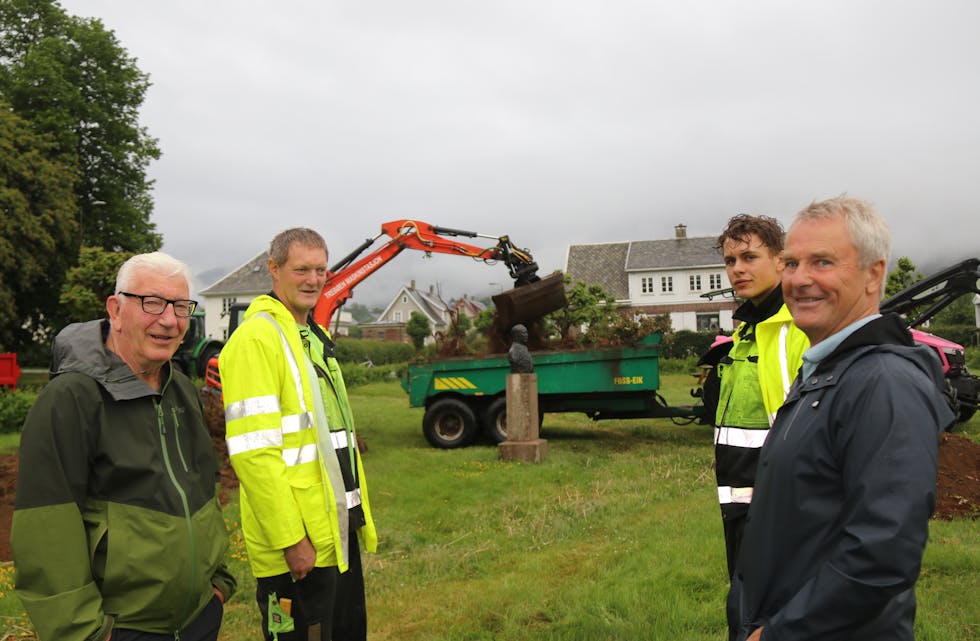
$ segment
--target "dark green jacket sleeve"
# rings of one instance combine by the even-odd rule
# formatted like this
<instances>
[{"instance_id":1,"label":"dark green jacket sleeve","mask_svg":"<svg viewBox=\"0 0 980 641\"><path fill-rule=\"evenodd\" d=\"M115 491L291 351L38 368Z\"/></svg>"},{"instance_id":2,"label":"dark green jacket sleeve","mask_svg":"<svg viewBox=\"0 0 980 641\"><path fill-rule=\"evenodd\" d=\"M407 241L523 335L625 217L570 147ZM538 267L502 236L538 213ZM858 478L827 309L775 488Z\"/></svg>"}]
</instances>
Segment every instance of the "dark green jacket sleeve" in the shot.
<instances>
[{"instance_id":1,"label":"dark green jacket sleeve","mask_svg":"<svg viewBox=\"0 0 980 641\"><path fill-rule=\"evenodd\" d=\"M16 590L42 641L104 641L111 628L113 620L102 611L102 597L92 574L86 530L79 505L84 501L92 434L89 430L101 393L74 394L72 386L82 383L80 378L66 375L52 381L42 393L26 419L21 441L19 472L11 541L16 571Z\"/></svg>"}]
</instances>

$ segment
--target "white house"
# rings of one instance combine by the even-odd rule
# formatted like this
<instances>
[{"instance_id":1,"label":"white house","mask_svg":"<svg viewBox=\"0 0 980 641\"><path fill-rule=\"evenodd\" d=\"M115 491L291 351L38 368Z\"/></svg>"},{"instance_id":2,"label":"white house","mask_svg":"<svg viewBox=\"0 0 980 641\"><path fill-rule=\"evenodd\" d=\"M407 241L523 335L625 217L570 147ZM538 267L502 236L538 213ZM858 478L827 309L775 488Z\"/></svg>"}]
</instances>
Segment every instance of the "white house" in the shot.
<instances>
[{"instance_id":1,"label":"white house","mask_svg":"<svg viewBox=\"0 0 980 641\"><path fill-rule=\"evenodd\" d=\"M619 306L628 308L638 314L657 315L669 313L673 330L710 331L718 329L729 331L734 329L732 314L739 303L730 297L719 297L709 300L701 295L730 287L721 254L715 247L716 237L687 238L685 225L680 224L675 227L675 237L671 239L573 245L569 247L565 272L574 283L580 281L598 285L615 298Z\"/></svg>"},{"instance_id":2,"label":"white house","mask_svg":"<svg viewBox=\"0 0 980 641\"><path fill-rule=\"evenodd\" d=\"M209 336L223 341L227 340L229 318L228 313L230 307L236 303L248 303L258 296L271 291L272 283L267 267L269 256L268 251L263 251L252 259L198 293L205 311L205 330ZM335 315L328 330L335 335L347 335L353 322L352 314L341 309L339 313Z\"/></svg>"},{"instance_id":3,"label":"white house","mask_svg":"<svg viewBox=\"0 0 980 641\"><path fill-rule=\"evenodd\" d=\"M414 280L407 286L402 286L375 322L361 324L362 337L397 342L408 342L412 340L404 330L412 312L422 313L428 320L432 329L432 335L426 339L426 345L434 342L435 333L446 331L450 321L450 307L441 297L434 286L430 286L427 292L416 289Z\"/></svg>"}]
</instances>

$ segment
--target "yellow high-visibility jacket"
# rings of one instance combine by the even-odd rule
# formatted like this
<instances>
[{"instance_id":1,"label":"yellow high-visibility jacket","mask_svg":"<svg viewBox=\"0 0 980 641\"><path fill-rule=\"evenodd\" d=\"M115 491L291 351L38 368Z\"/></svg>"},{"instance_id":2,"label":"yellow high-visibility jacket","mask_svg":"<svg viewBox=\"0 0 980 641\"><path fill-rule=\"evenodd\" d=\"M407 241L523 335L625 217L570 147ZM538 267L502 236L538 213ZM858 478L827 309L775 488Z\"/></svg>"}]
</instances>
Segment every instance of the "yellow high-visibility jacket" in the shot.
<instances>
[{"instance_id":1,"label":"yellow high-visibility jacket","mask_svg":"<svg viewBox=\"0 0 980 641\"><path fill-rule=\"evenodd\" d=\"M344 426L344 417L351 417L350 409L340 406L348 400L336 360L328 364L333 385L341 393L322 396L322 409L317 407L316 376L306 358L296 322L288 310L276 299L265 294L251 303L240 325L221 352L219 359L226 418L226 440L232 465L240 481L240 499L243 531L252 571L256 577L275 576L289 571L282 551L308 535L317 552L316 566L338 566L341 571L347 570L348 510L351 499L345 488L329 430L332 424ZM357 532L366 551L376 551L377 537L370 509L365 478L359 451L352 447L360 488L358 496L367 523Z\"/></svg>"}]
</instances>

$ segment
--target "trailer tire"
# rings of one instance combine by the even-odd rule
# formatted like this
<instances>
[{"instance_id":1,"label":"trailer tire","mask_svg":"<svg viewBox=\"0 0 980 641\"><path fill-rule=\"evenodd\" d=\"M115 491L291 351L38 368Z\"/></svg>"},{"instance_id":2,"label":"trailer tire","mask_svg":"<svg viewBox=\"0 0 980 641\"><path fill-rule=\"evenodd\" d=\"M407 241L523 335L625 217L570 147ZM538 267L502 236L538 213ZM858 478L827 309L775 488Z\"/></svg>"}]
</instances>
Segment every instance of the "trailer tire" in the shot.
<instances>
[{"instance_id":1,"label":"trailer tire","mask_svg":"<svg viewBox=\"0 0 980 641\"><path fill-rule=\"evenodd\" d=\"M502 396L492 401L483 414L483 431L496 445L507 440L507 430L506 397ZM539 411L538 415L539 423L539 431L543 421L543 412Z\"/></svg>"},{"instance_id":2,"label":"trailer tire","mask_svg":"<svg viewBox=\"0 0 980 641\"><path fill-rule=\"evenodd\" d=\"M501 396L490 403L483 415L483 430L493 443L498 444L507 440L506 419L507 419L506 408L506 396Z\"/></svg>"},{"instance_id":3,"label":"trailer tire","mask_svg":"<svg viewBox=\"0 0 980 641\"><path fill-rule=\"evenodd\" d=\"M445 449L452 449L466 446L472 443L478 432L475 414L465 402L454 398L446 398L434 402L427 409L423 418L423 433L428 442L435 447Z\"/></svg>"}]
</instances>

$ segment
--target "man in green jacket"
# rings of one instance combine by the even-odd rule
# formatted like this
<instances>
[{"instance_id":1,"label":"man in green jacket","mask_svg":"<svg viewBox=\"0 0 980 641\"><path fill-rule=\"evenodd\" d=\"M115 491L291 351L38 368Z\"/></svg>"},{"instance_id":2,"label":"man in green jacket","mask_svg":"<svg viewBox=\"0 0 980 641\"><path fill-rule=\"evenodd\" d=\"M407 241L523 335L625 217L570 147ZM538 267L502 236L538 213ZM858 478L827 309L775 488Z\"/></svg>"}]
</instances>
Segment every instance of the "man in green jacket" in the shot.
<instances>
[{"instance_id":1,"label":"man in green jacket","mask_svg":"<svg viewBox=\"0 0 980 641\"><path fill-rule=\"evenodd\" d=\"M235 590L235 580L226 569L228 538L216 492L219 472L197 392L190 380L172 367L170 360L182 340L197 302L189 299L189 272L185 264L161 252L130 257L118 271L115 293L106 300L108 319L68 325L54 340L51 379L26 418L20 446L20 463L11 541L16 571L16 589L42 641L217 640L224 602Z\"/></svg>"},{"instance_id":2,"label":"man in green jacket","mask_svg":"<svg viewBox=\"0 0 980 641\"><path fill-rule=\"evenodd\" d=\"M795 326L783 300L780 284L780 255L783 249L784 232L779 222L772 217L743 215L732 217L718 240L729 280L737 296L745 302L732 315L740 323L734 332L731 349L718 365L720 392L715 424L715 451L718 494L723 519L729 575L733 572L752 495L759 454L777 410L781 406L802 362L802 353L810 346L806 336Z\"/></svg>"}]
</instances>

